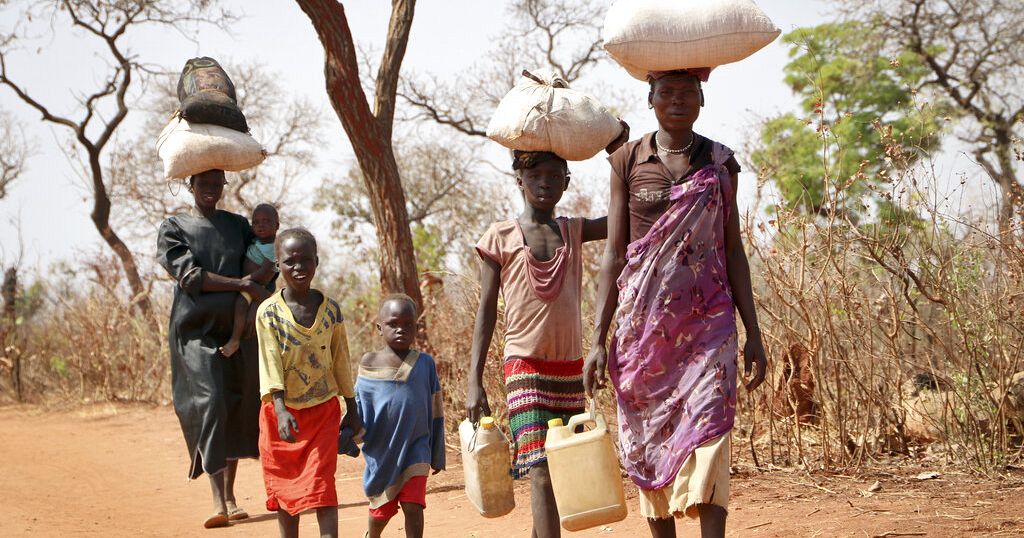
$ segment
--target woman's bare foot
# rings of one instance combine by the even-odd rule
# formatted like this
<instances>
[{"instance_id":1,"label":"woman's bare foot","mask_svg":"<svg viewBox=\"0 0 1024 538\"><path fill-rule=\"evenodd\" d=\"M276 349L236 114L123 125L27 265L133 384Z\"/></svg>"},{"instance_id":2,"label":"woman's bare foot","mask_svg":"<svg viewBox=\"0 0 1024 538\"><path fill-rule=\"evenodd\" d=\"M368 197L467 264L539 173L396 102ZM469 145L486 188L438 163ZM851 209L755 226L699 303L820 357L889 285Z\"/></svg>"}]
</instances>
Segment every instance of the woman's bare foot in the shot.
<instances>
[{"instance_id":1,"label":"woman's bare foot","mask_svg":"<svg viewBox=\"0 0 1024 538\"><path fill-rule=\"evenodd\" d=\"M232 338L223 346L219 348L220 353L225 357L230 357L237 352L240 346L240 342L238 339Z\"/></svg>"}]
</instances>

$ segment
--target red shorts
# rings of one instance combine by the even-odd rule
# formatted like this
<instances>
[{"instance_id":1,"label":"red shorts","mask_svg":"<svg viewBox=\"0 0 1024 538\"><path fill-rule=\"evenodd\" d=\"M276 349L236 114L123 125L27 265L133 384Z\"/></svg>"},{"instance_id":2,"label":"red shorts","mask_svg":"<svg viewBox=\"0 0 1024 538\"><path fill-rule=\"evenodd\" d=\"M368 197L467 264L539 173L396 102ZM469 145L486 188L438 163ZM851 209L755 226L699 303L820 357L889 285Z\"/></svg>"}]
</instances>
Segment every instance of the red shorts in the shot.
<instances>
[{"instance_id":1,"label":"red shorts","mask_svg":"<svg viewBox=\"0 0 1024 538\"><path fill-rule=\"evenodd\" d=\"M425 498L427 477L421 475L412 477L408 479L399 492L396 498L377 508L369 508L369 514L373 519L386 521L391 519L397 512L399 508L399 503L414 503L426 507Z\"/></svg>"}]
</instances>

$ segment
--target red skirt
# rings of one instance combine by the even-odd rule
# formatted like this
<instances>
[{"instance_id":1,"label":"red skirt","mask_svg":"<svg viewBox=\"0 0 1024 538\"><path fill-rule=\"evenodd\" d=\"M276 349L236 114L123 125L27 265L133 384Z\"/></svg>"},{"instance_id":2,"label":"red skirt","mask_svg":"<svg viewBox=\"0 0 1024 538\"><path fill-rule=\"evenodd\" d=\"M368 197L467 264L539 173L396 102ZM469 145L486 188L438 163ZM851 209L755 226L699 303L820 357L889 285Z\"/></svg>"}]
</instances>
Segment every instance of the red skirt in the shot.
<instances>
[{"instance_id":1,"label":"red skirt","mask_svg":"<svg viewBox=\"0 0 1024 538\"><path fill-rule=\"evenodd\" d=\"M259 448L267 497L266 506L269 511L283 510L291 515L296 515L307 509L337 505L337 494L335 484L335 473L337 465L337 441L341 418L340 405L336 397L326 402L307 409L288 409L298 423L298 431L293 433L295 441L291 443L281 440L278 433L277 418L272 401L263 403L260 413L260 425Z\"/></svg>"}]
</instances>

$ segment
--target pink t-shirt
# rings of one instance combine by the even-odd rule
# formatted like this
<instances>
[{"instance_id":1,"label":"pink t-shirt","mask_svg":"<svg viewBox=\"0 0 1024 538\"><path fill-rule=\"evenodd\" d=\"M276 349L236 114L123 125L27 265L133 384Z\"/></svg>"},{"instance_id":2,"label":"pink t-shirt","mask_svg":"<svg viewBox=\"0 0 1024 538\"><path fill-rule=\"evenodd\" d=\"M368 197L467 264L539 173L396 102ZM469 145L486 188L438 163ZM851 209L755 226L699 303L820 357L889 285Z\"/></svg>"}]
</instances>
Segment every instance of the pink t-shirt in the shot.
<instances>
[{"instance_id":1,"label":"pink t-shirt","mask_svg":"<svg viewBox=\"0 0 1024 538\"><path fill-rule=\"evenodd\" d=\"M552 259L542 262L533 257L516 220L507 220L492 224L478 242L476 248L480 255L497 263L500 267L500 288L504 304L506 327L504 346L504 358L512 357L555 360L576 360L582 357L581 341L582 337L580 303L582 280L582 219L559 217L557 221L565 244L557 249Z\"/></svg>"}]
</instances>

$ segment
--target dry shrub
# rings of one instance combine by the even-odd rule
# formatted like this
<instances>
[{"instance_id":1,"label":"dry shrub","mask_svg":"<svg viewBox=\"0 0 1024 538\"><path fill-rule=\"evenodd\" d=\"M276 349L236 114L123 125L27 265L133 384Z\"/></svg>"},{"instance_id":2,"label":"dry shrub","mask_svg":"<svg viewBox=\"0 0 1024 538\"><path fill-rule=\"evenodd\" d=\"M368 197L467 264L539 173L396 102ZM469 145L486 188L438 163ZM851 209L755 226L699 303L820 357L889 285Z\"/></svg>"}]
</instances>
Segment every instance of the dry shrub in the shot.
<instances>
[{"instance_id":1,"label":"dry shrub","mask_svg":"<svg viewBox=\"0 0 1024 538\"><path fill-rule=\"evenodd\" d=\"M428 346L438 361L439 375L445 391L446 415L453 430L466 416L465 408L475 319L479 303L480 288L476 279L454 274L447 274L445 290L437 290L425 295L425 321L430 332ZM484 383L492 413L502 424L507 424L506 396L501 365L504 345L504 303L499 299L497 321L485 367Z\"/></svg>"},{"instance_id":2,"label":"dry shrub","mask_svg":"<svg viewBox=\"0 0 1024 538\"><path fill-rule=\"evenodd\" d=\"M963 193L937 197L929 166L904 166L892 157L905 154L892 138L887 142L887 175L881 179L880 198L892 201L897 210L886 219L859 219L838 209L853 183L867 178L824 178L830 202L822 215L809 216L781 211L766 225L747 220L746 233L762 332L777 378L783 354L798 345L807 351L818 417L813 425L772 415L769 390L740 400L741 450L774 464L802 464L811 468L858 465L878 456L895 453L916 454L929 437L940 442L931 448L951 462L964 463L979 469L994 469L1020 459L1020 440L1011 435L998 395L1005 394L1013 374L1023 369L1024 320L1019 316L1024 289L1024 265L1019 228L995 232L991 219L948 214L942 203ZM921 393L907 390L915 376L931 380ZM842 151L825 136L826 150Z\"/></svg>"},{"instance_id":3,"label":"dry shrub","mask_svg":"<svg viewBox=\"0 0 1024 538\"><path fill-rule=\"evenodd\" d=\"M166 315L170 307L164 297L153 301L154 311L161 313L159 321L139 315L125 304L124 298L101 286L96 285L79 294L52 296L45 315L25 328L22 380L28 401L121 401L161 403L169 400L170 381Z\"/></svg>"}]
</instances>

